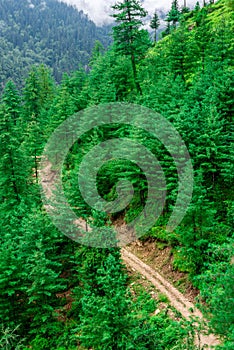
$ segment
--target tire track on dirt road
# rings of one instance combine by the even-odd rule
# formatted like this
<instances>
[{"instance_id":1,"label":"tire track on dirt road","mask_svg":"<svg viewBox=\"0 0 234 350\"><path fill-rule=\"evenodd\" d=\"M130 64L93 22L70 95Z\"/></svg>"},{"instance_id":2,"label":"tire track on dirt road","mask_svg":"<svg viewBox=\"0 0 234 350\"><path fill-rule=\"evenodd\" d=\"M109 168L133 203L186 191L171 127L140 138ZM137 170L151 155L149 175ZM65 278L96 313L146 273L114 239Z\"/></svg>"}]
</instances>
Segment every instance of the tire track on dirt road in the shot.
<instances>
[{"instance_id":1,"label":"tire track on dirt road","mask_svg":"<svg viewBox=\"0 0 234 350\"><path fill-rule=\"evenodd\" d=\"M159 272L155 270L146 264L136 256L123 247L121 251L123 261L132 268L138 272L154 285L157 290L166 295L172 306L178 311L179 311L184 318L189 319L192 317L196 317L201 321L207 323L202 314L191 302L162 276ZM44 195L48 198L50 198L55 188L55 182L56 178L55 173L52 169L50 161L45 161L43 169L39 170L40 181L43 188ZM195 342L199 349L207 348L210 349L219 344L218 339L212 334L207 335L205 334L197 334ZM127 230L124 224L115 227L117 234L121 238L121 242L131 242L133 239L134 233ZM89 231L92 230L91 229L85 220L79 217L75 222L77 226ZM47 210L53 209L50 204L46 204Z\"/></svg>"},{"instance_id":2,"label":"tire track on dirt road","mask_svg":"<svg viewBox=\"0 0 234 350\"><path fill-rule=\"evenodd\" d=\"M123 261L129 266L138 272L154 285L157 290L166 295L171 304L176 310L180 312L182 316L188 320L192 317L197 317L199 321L206 322L203 317L202 313L197 309L193 303L192 303L181 293L172 285L156 271L146 264L141 260L133 254L123 247L121 251ZM211 349L220 343L216 337L212 334L205 334L196 334L196 345L201 349L206 348Z\"/></svg>"}]
</instances>

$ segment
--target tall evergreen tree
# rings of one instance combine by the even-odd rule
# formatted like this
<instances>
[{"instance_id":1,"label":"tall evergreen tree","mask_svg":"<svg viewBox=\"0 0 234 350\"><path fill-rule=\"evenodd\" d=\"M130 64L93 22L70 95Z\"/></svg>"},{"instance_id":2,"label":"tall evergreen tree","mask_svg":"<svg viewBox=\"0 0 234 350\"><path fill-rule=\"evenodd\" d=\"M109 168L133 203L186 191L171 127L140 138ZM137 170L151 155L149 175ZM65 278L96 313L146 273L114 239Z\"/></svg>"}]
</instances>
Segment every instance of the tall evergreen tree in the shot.
<instances>
[{"instance_id":1,"label":"tall evergreen tree","mask_svg":"<svg viewBox=\"0 0 234 350\"><path fill-rule=\"evenodd\" d=\"M48 121L48 114L47 112L53 100L55 91L54 84L49 71L44 65L33 66L26 81L24 92L24 120L26 128L25 147L26 151L32 162L31 166L34 170L36 181L38 178L38 168L39 158L44 144L46 140L46 133Z\"/></svg>"},{"instance_id":2,"label":"tall evergreen tree","mask_svg":"<svg viewBox=\"0 0 234 350\"><path fill-rule=\"evenodd\" d=\"M172 27L175 28L176 28L176 26L179 21L181 13L180 13L179 9L178 0L173 0L171 6L171 8L168 14L167 15L166 21L170 23L172 22Z\"/></svg>"},{"instance_id":3,"label":"tall evergreen tree","mask_svg":"<svg viewBox=\"0 0 234 350\"><path fill-rule=\"evenodd\" d=\"M144 54L146 50L149 45L149 37L147 31L141 28L143 24L142 19L147 15L147 11L143 8L138 0L124 0L115 4L112 8L119 13L112 15L115 19L117 25L113 27L113 32L114 40L116 51L122 54L130 57L131 61L133 74L137 91L142 95L142 91L137 76L137 64Z\"/></svg>"},{"instance_id":4,"label":"tall evergreen tree","mask_svg":"<svg viewBox=\"0 0 234 350\"><path fill-rule=\"evenodd\" d=\"M156 44L157 38L157 29L159 28L160 22L158 15L156 11L156 9L153 17L150 23L150 26L153 30L154 28L154 40Z\"/></svg>"},{"instance_id":5,"label":"tall evergreen tree","mask_svg":"<svg viewBox=\"0 0 234 350\"><path fill-rule=\"evenodd\" d=\"M126 276L123 272L123 268L117 258L113 255L108 255L102 266L97 270L95 280L97 285L90 288L86 289L83 297L81 301L82 308L81 321L81 340L83 345L87 347L94 347L97 349L121 349L126 346L128 348L129 329L131 325L129 302L126 295Z\"/></svg>"},{"instance_id":6,"label":"tall evergreen tree","mask_svg":"<svg viewBox=\"0 0 234 350\"><path fill-rule=\"evenodd\" d=\"M0 197L2 202L9 205L9 209L17 203L19 204L22 196L26 188L26 173L25 158L21 150L22 136L21 111L21 102L19 94L13 82L9 81L6 85L2 99L2 105L0 111L0 126L1 130L0 139L1 143L0 154Z\"/></svg>"}]
</instances>

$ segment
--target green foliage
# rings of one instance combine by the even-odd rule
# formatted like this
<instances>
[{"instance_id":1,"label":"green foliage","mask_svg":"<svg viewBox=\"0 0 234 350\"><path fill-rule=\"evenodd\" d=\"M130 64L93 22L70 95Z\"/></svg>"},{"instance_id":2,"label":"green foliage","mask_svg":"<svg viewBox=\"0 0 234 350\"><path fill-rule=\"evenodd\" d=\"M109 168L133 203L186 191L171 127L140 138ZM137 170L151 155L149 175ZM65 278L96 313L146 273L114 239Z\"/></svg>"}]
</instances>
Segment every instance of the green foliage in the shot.
<instances>
[{"instance_id":1,"label":"green foliage","mask_svg":"<svg viewBox=\"0 0 234 350\"><path fill-rule=\"evenodd\" d=\"M18 86L22 86L25 78L31 68L32 64L39 64L43 63L51 68L56 82L61 81L63 73L73 71L80 66L87 66L93 48L97 39L106 47L111 42L109 34L110 27L106 26L102 27L97 27L82 11L78 11L75 7L67 5L66 3L55 0L46 0L46 4L40 0L35 0L31 3L24 0L0 0L0 26L1 30L0 49L1 62L0 71L1 89L5 85L10 76Z\"/></svg>"},{"instance_id":2,"label":"green foliage","mask_svg":"<svg viewBox=\"0 0 234 350\"><path fill-rule=\"evenodd\" d=\"M25 349L25 346L23 345L24 341L23 339L19 339L19 335L17 335L17 328L18 330L19 326L17 326L13 329L12 330L9 328L4 329L2 325L0 336L0 348L6 350L21 350Z\"/></svg>"},{"instance_id":3,"label":"green foliage","mask_svg":"<svg viewBox=\"0 0 234 350\"><path fill-rule=\"evenodd\" d=\"M169 23L173 22L172 23L172 26L174 29L179 21L181 13L180 13L179 9L178 0L173 0L172 3L171 8L168 14L167 15L166 21Z\"/></svg>"},{"instance_id":4,"label":"green foliage","mask_svg":"<svg viewBox=\"0 0 234 350\"><path fill-rule=\"evenodd\" d=\"M140 59L143 57L146 50L149 45L149 36L146 30L140 28L143 24L142 19L148 14L141 5L138 0L125 0L120 3L116 3L112 8L120 13L111 15L115 18L116 26L113 27L113 32L115 51L131 58L132 69L137 91L141 94L141 89L139 81L137 78L137 73L136 66Z\"/></svg>"},{"instance_id":5,"label":"green foliage","mask_svg":"<svg viewBox=\"0 0 234 350\"><path fill-rule=\"evenodd\" d=\"M157 29L159 28L160 22L157 12L155 10L155 12L152 19L150 23L150 26L153 30L154 28L154 40L156 43L157 39Z\"/></svg>"},{"instance_id":6,"label":"green foliage","mask_svg":"<svg viewBox=\"0 0 234 350\"><path fill-rule=\"evenodd\" d=\"M202 307L204 312L205 310L207 316L210 320L210 323L213 329L224 337L227 348L228 348L228 343L231 344L234 340L233 336L234 332L233 326L234 322L233 310L234 306L234 289L233 285L234 267L233 261L234 251L233 238L220 245L213 244L209 246L210 261L205 265L206 269L203 274L196 278L197 281L201 290L201 295L207 303L207 305Z\"/></svg>"},{"instance_id":7,"label":"green foliage","mask_svg":"<svg viewBox=\"0 0 234 350\"><path fill-rule=\"evenodd\" d=\"M103 266L98 269L95 280L96 280L96 285L86 289L81 300L82 310L80 328L81 326L81 334L80 339L82 344L86 347L94 346L97 349L109 349L113 348L120 349L128 344L127 335L129 331L130 323L128 300L126 297L125 283L126 285L126 276L123 274L121 265L115 257L110 254L105 260Z\"/></svg>"},{"instance_id":8,"label":"green foliage","mask_svg":"<svg viewBox=\"0 0 234 350\"><path fill-rule=\"evenodd\" d=\"M81 283L81 287L75 289L75 295L80 301L80 306L81 310L79 326L76 330L83 346L98 349L135 349L139 350L154 349L169 349L173 346L177 345L179 349L183 349L184 338L187 337L187 342L192 347L192 338L188 331L181 330L181 324L173 321L168 318L165 312L161 312L160 315L152 316L157 306L156 301L152 299L150 295L144 292L137 297L134 302L126 286L127 277L120 262L118 250L113 250L107 254L103 255L104 251L92 248L81 248L84 263L83 267L78 269L78 274L83 271L80 278ZM90 274L92 265L92 278Z\"/></svg>"},{"instance_id":9,"label":"green foliage","mask_svg":"<svg viewBox=\"0 0 234 350\"><path fill-rule=\"evenodd\" d=\"M108 225L115 219L130 221L143 209L147 198L147 181L142 170L134 164L123 159L108 162L98 171L97 186L99 194L105 199L111 201L117 197L116 183L127 178L134 186L134 196L127 208L111 216L91 208L83 199L77 185L77 173L83 158L94 146L107 139L124 137L132 139L148 148L158 159L166 176L167 197L162 216L144 238L151 236L162 245L172 245L174 253L174 267L188 272L206 302L204 311L209 319L212 329L223 337L224 344L220 349L231 349L233 341L233 242L232 238L233 220L233 152L232 137L233 72L232 55L233 51L231 3L223 0L181 15L175 0L168 15L168 35L151 48L147 32L142 29L142 20L146 13L138 1L123 1L114 5L116 24L114 28L114 46L105 52L98 41L89 57L94 41L103 31L98 29L84 16L79 17L78 32L80 23L89 47L77 50L70 21L78 18L74 8L49 0L43 12L40 7L42 3L35 0L35 9L24 8L28 2L0 1L2 37L1 41L2 65L7 61L10 68L13 61L16 74L22 66L20 51L25 45L25 62L32 66L23 88L19 93L11 79L5 84L8 77L4 69L0 72L4 87L0 108L0 220L0 315L2 326L0 348L19 349L23 343L34 349L74 349L81 345L98 349L193 349L194 323L180 323L167 317L166 311L154 314L157 304L146 294L133 299L127 287L128 279L120 258L120 250L116 248L101 249L77 245L56 230L45 213L40 199L38 183L38 165L45 142L56 127L68 117L86 107L102 103L119 101L134 102L148 107L160 113L174 125L189 149L194 169L194 190L191 204L182 223L174 232L166 233L165 225L177 198L178 177L175 165L165 147L143 130L120 125L97 128L85 134L73 146L67 156L63 171L64 190L71 206L77 214L93 226L96 237L102 244L116 243L116 238ZM91 63L87 73L82 69L63 76L61 84L57 87L48 68L37 64L42 62L41 55L45 56L46 63L55 68L53 72L57 79L69 69L67 59L76 57L75 66L79 61L73 50ZM49 30L47 20L38 28L45 15L54 8L55 19ZM61 44L68 52L61 60L56 50ZM83 30L87 23L93 28L91 41L89 31ZM36 31L40 44L34 44L32 40ZM6 3L10 4L15 16L10 16ZM37 48L37 57L30 51L33 45ZM84 125L91 126L92 118L87 118ZM153 28L157 30L158 21L154 16ZM87 233L87 244L92 242L92 235ZM66 28L69 33L70 42L66 43ZM166 303L165 297L161 295L158 299ZM47 33L52 40L47 46ZM14 37L10 25L18 34ZM56 18L64 18L59 25ZM65 19L59 12L63 8ZM17 39L19 47L14 46Z\"/></svg>"}]
</instances>

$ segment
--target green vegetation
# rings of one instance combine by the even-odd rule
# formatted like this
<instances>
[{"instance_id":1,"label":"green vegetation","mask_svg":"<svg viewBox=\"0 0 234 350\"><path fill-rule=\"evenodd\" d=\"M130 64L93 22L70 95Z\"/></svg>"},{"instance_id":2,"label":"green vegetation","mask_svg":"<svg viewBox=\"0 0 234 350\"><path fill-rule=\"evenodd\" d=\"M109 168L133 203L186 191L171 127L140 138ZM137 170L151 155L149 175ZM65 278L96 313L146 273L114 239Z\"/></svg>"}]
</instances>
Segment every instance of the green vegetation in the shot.
<instances>
[{"instance_id":1,"label":"green vegetation","mask_svg":"<svg viewBox=\"0 0 234 350\"><path fill-rule=\"evenodd\" d=\"M150 27L154 30L154 40L156 43L157 39L157 29L158 29L160 25L160 21L156 10L154 14L154 15L150 23Z\"/></svg>"},{"instance_id":2,"label":"green vegetation","mask_svg":"<svg viewBox=\"0 0 234 350\"><path fill-rule=\"evenodd\" d=\"M19 54L14 55L14 61L18 56L19 64L12 71L10 51L10 25L16 25L15 16L9 17L9 26L1 22L6 35L2 37L3 61L11 68L0 72L4 90L1 97L0 112L0 244L0 349L89 349L118 349L151 350L193 349L194 330L191 324L173 320L165 313L153 314L158 305L146 293L134 300L128 285L128 278L117 247L104 249L82 246L70 240L55 228L42 206L38 181L38 166L43 149L53 130L69 116L87 107L110 102L124 102L140 104L160 113L175 126L189 150L194 169L194 188L192 202L182 223L171 234L164 231L177 197L178 178L174 162L163 145L144 130L122 125L105 125L87 132L73 146L67 156L63 170L64 191L70 204L78 216L89 220L89 223L101 227L114 219L123 218L129 222L143 209L147 196L147 182L142 170L131 162L122 159L110 161L101 168L98 174L97 186L100 196L110 201L117 197L116 182L126 179L133 183L134 194L130 204L122 211L109 216L91 208L84 200L77 186L77 173L83 157L96 145L110 138L129 138L141 143L157 156L166 177L167 197L162 215L147 234L161 243L171 245L176 253L175 267L188 272L191 280L200 290L203 300L202 307L210 322L211 331L221 335L223 342L219 349L232 349L234 340L233 317L233 182L233 117L232 113L233 97L233 2L224 0L190 11L179 11L175 0L168 15L168 26L162 40L150 43L148 33L141 28L142 18L146 13L138 1L121 1L115 7L114 44L106 51L97 42L90 58L90 69L88 73L82 69L63 75L61 84L57 85L50 72L50 62L42 60L42 56L49 60L53 46L48 44L47 37L55 45L61 39L47 16L42 31L38 32L40 44L38 57L29 54L31 60L22 61ZM31 63L36 63L31 68L20 90L17 70L23 65L26 72ZM6 1L0 1L0 12L6 21L8 13ZM58 62L58 75L70 69L62 64L55 51L55 58ZM70 6L65 15L73 21L79 15ZM57 11L68 8L51 0L47 4ZM22 36L29 36L27 43L34 45L32 39L35 32L21 31ZM16 16L25 20L23 5ZM19 2L8 1L12 9L17 8ZM69 24L64 21L63 29L69 33ZM35 18L42 18L35 7ZM101 240L105 232L99 229ZM70 48L75 44L69 38ZM90 42L89 54L94 44ZM82 17L86 24L88 18ZM161 301L166 301L162 294ZM48 66L38 63L45 62Z\"/></svg>"},{"instance_id":3,"label":"green vegetation","mask_svg":"<svg viewBox=\"0 0 234 350\"><path fill-rule=\"evenodd\" d=\"M87 66L96 40L101 41L105 47L110 43L110 27L97 27L82 11L78 12L75 8L57 0L33 0L29 1L25 0L0 0L0 55L1 59L0 66L0 92L9 78L13 79L16 85L21 87L32 65L43 63L50 67L56 81L60 82L64 73L77 70L80 67Z\"/></svg>"}]
</instances>

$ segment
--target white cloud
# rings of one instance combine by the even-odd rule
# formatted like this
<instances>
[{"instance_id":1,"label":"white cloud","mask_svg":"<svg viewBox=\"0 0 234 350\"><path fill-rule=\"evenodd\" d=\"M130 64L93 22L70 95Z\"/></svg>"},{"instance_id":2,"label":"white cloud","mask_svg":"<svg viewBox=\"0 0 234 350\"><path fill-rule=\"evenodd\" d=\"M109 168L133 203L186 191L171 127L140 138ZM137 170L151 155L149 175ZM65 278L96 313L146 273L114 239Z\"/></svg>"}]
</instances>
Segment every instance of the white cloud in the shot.
<instances>
[{"instance_id":1,"label":"white cloud","mask_svg":"<svg viewBox=\"0 0 234 350\"><path fill-rule=\"evenodd\" d=\"M88 14L89 18L94 21L97 25L101 25L105 23L111 23L112 21L111 17L109 16L111 9L111 5L115 4L115 0L59 0L70 4L74 5L79 9L77 10L82 10L85 12L84 13Z\"/></svg>"},{"instance_id":2,"label":"white cloud","mask_svg":"<svg viewBox=\"0 0 234 350\"><path fill-rule=\"evenodd\" d=\"M105 23L110 23L113 21L111 17L110 18L111 8L112 5L118 1L114 0L59 0L70 4L75 5L78 9L83 11L88 14L89 18L93 20L97 25L101 25ZM150 13L148 14L153 14L155 9L162 9L167 10L170 8L172 0L147 0L143 1L144 8ZM197 0L187 0L188 5L195 4ZM184 5L184 0L178 0L180 6Z\"/></svg>"}]
</instances>

